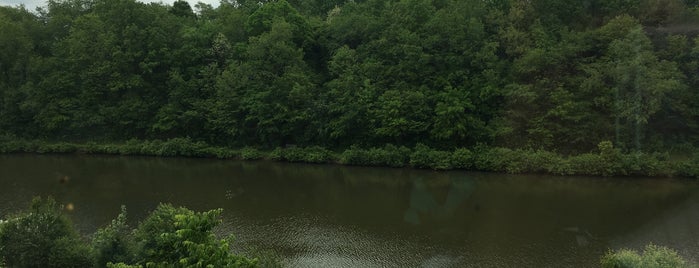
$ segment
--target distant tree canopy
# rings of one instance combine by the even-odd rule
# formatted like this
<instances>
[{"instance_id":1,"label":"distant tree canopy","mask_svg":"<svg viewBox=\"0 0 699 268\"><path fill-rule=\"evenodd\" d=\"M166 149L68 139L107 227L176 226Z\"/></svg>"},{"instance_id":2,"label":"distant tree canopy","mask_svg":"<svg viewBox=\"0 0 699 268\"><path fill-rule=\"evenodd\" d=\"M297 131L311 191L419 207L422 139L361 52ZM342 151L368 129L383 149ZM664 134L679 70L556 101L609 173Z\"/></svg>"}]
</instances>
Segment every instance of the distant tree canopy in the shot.
<instances>
[{"instance_id":1,"label":"distant tree canopy","mask_svg":"<svg viewBox=\"0 0 699 268\"><path fill-rule=\"evenodd\" d=\"M177 1L172 5L139 3L134 0L49 0L44 7L32 12L22 7L0 7L0 132L28 138L77 141L108 141L186 137L216 145L271 148L292 144L338 148L392 144L410 146L420 143L436 148L470 147L477 144L552 150L565 153L588 152L606 139L625 150L659 150L682 144L698 144L699 131L699 2L686 0L575 1L571 0L332 0L224 1L216 8L202 3L192 7L185 1Z\"/></svg>"}]
</instances>

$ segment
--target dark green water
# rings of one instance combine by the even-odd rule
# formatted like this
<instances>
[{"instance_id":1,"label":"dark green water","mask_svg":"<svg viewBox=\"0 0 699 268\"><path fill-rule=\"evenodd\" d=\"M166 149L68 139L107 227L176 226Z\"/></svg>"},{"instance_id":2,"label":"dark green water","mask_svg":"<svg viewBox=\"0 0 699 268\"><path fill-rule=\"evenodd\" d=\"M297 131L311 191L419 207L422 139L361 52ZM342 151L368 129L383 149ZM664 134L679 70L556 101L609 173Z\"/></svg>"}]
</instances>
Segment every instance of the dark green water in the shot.
<instances>
[{"instance_id":1,"label":"dark green water","mask_svg":"<svg viewBox=\"0 0 699 268\"><path fill-rule=\"evenodd\" d=\"M594 267L607 249L624 247L639 248L650 242L677 248L686 259L695 260L699 251L699 185L693 181L668 179L523 176L462 172L436 172L423 170L356 167L194 159L89 156L21 155L0 155L0 216L23 209L34 195L53 196L61 202L76 205L71 217L83 233L90 233L116 216L122 204L126 205L132 219L137 222L160 202L167 202L197 210L224 208L224 223L220 232L236 234L236 248L261 248L271 250L282 256L284 264L294 267ZM68 183L60 184L59 177L69 177Z\"/></svg>"}]
</instances>

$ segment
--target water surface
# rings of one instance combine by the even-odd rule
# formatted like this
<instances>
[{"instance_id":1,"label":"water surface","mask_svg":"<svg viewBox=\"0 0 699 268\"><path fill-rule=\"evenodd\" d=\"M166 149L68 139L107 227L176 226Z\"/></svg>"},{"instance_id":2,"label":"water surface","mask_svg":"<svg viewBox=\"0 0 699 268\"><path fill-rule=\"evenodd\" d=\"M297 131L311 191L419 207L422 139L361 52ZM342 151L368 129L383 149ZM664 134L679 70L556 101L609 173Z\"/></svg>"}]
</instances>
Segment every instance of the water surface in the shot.
<instances>
[{"instance_id":1,"label":"water surface","mask_svg":"<svg viewBox=\"0 0 699 268\"><path fill-rule=\"evenodd\" d=\"M221 160L70 155L0 155L0 217L25 208L33 196L53 196L61 203L73 203L75 207L71 217L82 232L88 234L105 225L118 214L121 204L126 205L134 225L161 201L198 210L224 208L224 221L219 232L236 234L236 250L267 249L279 254L287 266L295 267L593 267L607 250L624 247L639 248L650 242L677 248L686 259L695 260L699 251L699 185L693 181L674 179L562 177L530 175L522 176L455 171L437 172L424 170L357 167ZM59 183L60 178L69 178L67 183Z\"/></svg>"}]
</instances>

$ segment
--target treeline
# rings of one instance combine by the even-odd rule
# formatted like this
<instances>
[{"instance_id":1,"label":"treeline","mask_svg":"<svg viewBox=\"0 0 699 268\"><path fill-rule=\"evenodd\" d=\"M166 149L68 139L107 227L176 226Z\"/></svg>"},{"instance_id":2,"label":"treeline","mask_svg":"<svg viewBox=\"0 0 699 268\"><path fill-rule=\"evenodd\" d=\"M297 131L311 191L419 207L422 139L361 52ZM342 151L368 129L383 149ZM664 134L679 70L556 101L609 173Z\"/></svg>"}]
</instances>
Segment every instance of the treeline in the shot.
<instances>
[{"instance_id":1,"label":"treeline","mask_svg":"<svg viewBox=\"0 0 699 268\"><path fill-rule=\"evenodd\" d=\"M421 144L438 151L485 146L534 151L544 150L566 155L592 152L601 141L610 141L623 152L664 151L697 146L699 131L699 0L578 1L574 0L283 0L273 1L225 0L216 8L202 3L193 7L181 0L172 5L145 4L131 0L49 0L45 7L32 12L21 7L0 7L0 132L22 138L75 142L115 142L185 138L219 147L264 149L319 146L340 151L350 148L382 148L388 144L413 148Z\"/></svg>"},{"instance_id":2,"label":"treeline","mask_svg":"<svg viewBox=\"0 0 699 268\"><path fill-rule=\"evenodd\" d=\"M133 230L128 226L124 206L116 219L86 239L79 234L64 211L70 210L69 206L58 205L54 199L35 198L27 210L0 221L0 266L7 267L102 267L125 268L160 267L258 267L258 260L232 254L230 248L230 240L216 238L212 230L221 222L219 218L221 209L204 212L194 212L188 209L165 204L160 205Z\"/></svg>"}]
</instances>

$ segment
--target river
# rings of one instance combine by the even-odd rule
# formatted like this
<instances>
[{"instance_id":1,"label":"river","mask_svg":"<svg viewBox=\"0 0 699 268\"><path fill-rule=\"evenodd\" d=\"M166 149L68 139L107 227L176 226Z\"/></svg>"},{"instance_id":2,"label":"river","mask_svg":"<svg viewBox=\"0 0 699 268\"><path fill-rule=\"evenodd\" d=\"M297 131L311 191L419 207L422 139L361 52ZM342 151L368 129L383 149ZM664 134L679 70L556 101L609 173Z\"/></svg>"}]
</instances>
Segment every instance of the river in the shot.
<instances>
[{"instance_id":1,"label":"river","mask_svg":"<svg viewBox=\"0 0 699 268\"><path fill-rule=\"evenodd\" d=\"M699 250L699 183L692 180L633 178L560 177L537 175L513 175L456 171L438 172L425 170L297 164L261 161L103 156L14 154L0 156L0 217L26 208L33 196L52 196L62 203L75 204L70 216L83 234L90 234L116 217L122 204L126 206L133 226L162 201L196 210L224 208L223 223L217 231L222 234L235 234L235 250L255 249L274 252L286 266L297 267L595 267L606 250L625 247L638 249L650 242L675 248L687 259L695 261ZM67 183L58 183L66 177Z\"/></svg>"}]
</instances>

